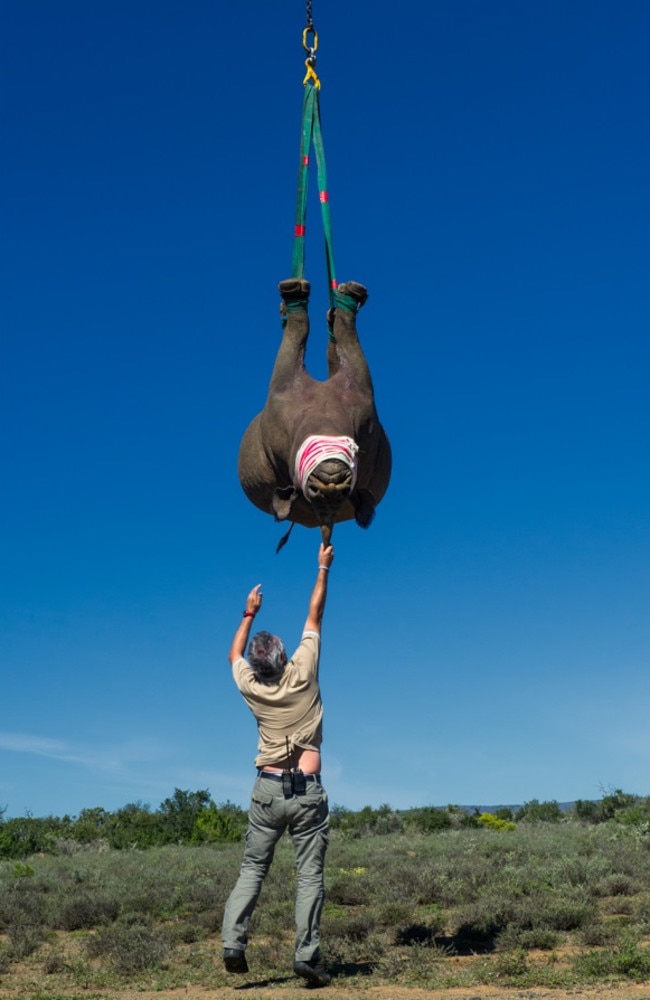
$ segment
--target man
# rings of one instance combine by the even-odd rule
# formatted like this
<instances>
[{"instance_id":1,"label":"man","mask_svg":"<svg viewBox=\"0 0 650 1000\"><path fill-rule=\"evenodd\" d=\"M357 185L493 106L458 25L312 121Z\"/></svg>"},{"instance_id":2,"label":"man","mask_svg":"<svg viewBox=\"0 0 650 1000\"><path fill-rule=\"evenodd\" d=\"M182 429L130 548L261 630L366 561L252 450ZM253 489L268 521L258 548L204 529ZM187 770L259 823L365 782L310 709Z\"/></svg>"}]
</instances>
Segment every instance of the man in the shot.
<instances>
[{"instance_id":1,"label":"man","mask_svg":"<svg viewBox=\"0 0 650 1000\"><path fill-rule=\"evenodd\" d=\"M320 780L323 712L318 677L321 627L327 593L328 573L333 560L333 547L320 544L318 571L300 644L289 660L281 639L267 632L258 632L250 641L247 660L243 658L252 624L262 604L261 584L253 588L247 599L243 618L235 634L229 656L235 682L256 719L259 739L255 764L259 772L252 792L244 855L239 878L226 904L222 933L226 970L244 974L248 969L245 952L249 922L274 855L275 844L288 828L295 852L297 869L295 973L313 986L325 986L331 981L320 952L320 923L324 899L324 861L328 840L329 813L327 797Z\"/></svg>"}]
</instances>

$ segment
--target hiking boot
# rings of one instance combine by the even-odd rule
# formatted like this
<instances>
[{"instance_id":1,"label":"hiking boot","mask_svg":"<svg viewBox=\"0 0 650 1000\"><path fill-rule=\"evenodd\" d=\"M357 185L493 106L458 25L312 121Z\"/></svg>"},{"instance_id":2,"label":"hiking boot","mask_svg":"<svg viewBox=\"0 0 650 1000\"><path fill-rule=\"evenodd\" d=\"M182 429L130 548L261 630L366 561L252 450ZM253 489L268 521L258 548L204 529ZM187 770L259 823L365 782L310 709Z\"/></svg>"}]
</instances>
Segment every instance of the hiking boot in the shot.
<instances>
[{"instance_id":1,"label":"hiking boot","mask_svg":"<svg viewBox=\"0 0 650 1000\"><path fill-rule=\"evenodd\" d=\"M248 973L248 966L244 950L236 949L224 949L223 956L224 964L227 971L231 973Z\"/></svg>"},{"instance_id":2,"label":"hiking boot","mask_svg":"<svg viewBox=\"0 0 650 1000\"><path fill-rule=\"evenodd\" d=\"M324 987L330 983L331 979L319 951L309 961L296 961L294 964L294 970L295 974L306 980L309 985L316 987Z\"/></svg>"}]
</instances>

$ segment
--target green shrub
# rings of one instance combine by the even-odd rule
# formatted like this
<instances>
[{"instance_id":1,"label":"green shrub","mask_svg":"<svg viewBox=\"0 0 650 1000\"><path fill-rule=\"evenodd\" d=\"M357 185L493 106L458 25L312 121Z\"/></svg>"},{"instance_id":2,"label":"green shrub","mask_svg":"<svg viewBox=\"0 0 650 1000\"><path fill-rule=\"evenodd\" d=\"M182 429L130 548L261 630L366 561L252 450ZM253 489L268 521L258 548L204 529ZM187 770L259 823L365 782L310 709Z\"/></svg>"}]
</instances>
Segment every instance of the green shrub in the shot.
<instances>
[{"instance_id":1,"label":"green shrub","mask_svg":"<svg viewBox=\"0 0 650 1000\"><path fill-rule=\"evenodd\" d=\"M601 814L604 820L612 819L617 817L617 815L635 806L640 801L638 796L623 792L620 788L603 797L600 804Z\"/></svg>"},{"instance_id":2,"label":"green shrub","mask_svg":"<svg viewBox=\"0 0 650 1000\"><path fill-rule=\"evenodd\" d=\"M516 829L516 823L489 813L482 813L478 818L478 824L488 829L499 831L511 831Z\"/></svg>"},{"instance_id":3,"label":"green shrub","mask_svg":"<svg viewBox=\"0 0 650 1000\"><path fill-rule=\"evenodd\" d=\"M650 949L639 947L636 941L630 938L625 941L617 948L591 952L578 957L575 962L576 969L582 974L595 979L601 979L614 975L624 976L630 979L642 981L650 977Z\"/></svg>"},{"instance_id":4,"label":"green shrub","mask_svg":"<svg viewBox=\"0 0 650 1000\"><path fill-rule=\"evenodd\" d=\"M356 943L365 941L374 930L376 926L376 920L371 913L367 912L344 912L343 914L335 913L324 914L322 924L324 940L331 937L344 938Z\"/></svg>"},{"instance_id":5,"label":"green shrub","mask_svg":"<svg viewBox=\"0 0 650 1000\"><path fill-rule=\"evenodd\" d=\"M624 792L619 788L602 797L601 801L589 801L579 800L575 803L574 812L578 819L592 824L614 821L629 826L650 827L650 797L642 797Z\"/></svg>"},{"instance_id":6,"label":"green shrub","mask_svg":"<svg viewBox=\"0 0 650 1000\"><path fill-rule=\"evenodd\" d=\"M629 875L621 873L610 873L599 880L593 887L593 892L595 896L631 896L637 893L639 889L634 879Z\"/></svg>"},{"instance_id":7,"label":"green shrub","mask_svg":"<svg viewBox=\"0 0 650 1000\"><path fill-rule=\"evenodd\" d=\"M50 948L47 952L43 959L43 970L46 976L51 976L66 971L68 964L62 951L55 948ZM48 1000L55 1000L55 998L48 994Z\"/></svg>"},{"instance_id":8,"label":"green shrub","mask_svg":"<svg viewBox=\"0 0 650 1000\"><path fill-rule=\"evenodd\" d=\"M501 953L498 954L496 960L496 971L498 976L508 979L516 979L527 974L529 969L528 957L526 951L522 948L515 948L514 950Z\"/></svg>"},{"instance_id":9,"label":"green shrub","mask_svg":"<svg viewBox=\"0 0 650 1000\"><path fill-rule=\"evenodd\" d=\"M403 820L400 814L385 803L377 809L367 806L356 812L340 806L333 806L330 811L330 828L341 833L344 837L357 839L364 837L401 832L403 828Z\"/></svg>"},{"instance_id":10,"label":"green shrub","mask_svg":"<svg viewBox=\"0 0 650 1000\"><path fill-rule=\"evenodd\" d=\"M406 830L414 832L429 834L451 829L453 824L452 814L448 810L432 807L423 807L409 810L404 817L404 823Z\"/></svg>"},{"instance_id":11,"label":"green shrub","mask_svg":"<svg viewBox=\"0 0 650 1000\"><path fill-rule=\"evenodd\" d=\"M327 898L333 903L345 906L358 906L370 902L370 892L368 882L357 876L344 873L334 877L331 882L327 882Z\"/></svg>"},{"instance_id":12,"label":"green shrub","mask_svg":"<svg viewBox=\"0 0 650 1000\"><path fill-rule=\"evenodd\" d=\"M230 803L218 807L211 801L207 807L197 816L193 833L193 842L199 843L208 842L239 842L242 838L247 827L248 817L245 811Z\"/></svg>"},{"instance_id":13,"label":"green shrub","mask_svg":"<svg viewBox=\"0 0 650 1000\"><path fill-rule=\"evenodd\" d=\"M600 802L588 800L577 800L574 805L574 811L577 818L583 822L592 823L598 823L603 821L601 806Z\"/></svg>"},{"instance_id":14,"label":"green shrub","mask_svg":"<svg viewBox=\"0 0 650 1000\"><path fill-rule=\"evenodd\" d=\"M139 848L144 849L159 845L164 840L162 819L160 815L151 811L149 806L138 803L131 803L113 813L107 826L106 835L110 846L117 849Z\"/></svg>"},{"instance_id":15,"label":"green shrub","mask_svg":"<svg viewBox=\"0 0 650 1000\"><path fill-rule=\"evenodd\" d=\"M3 820L0 824L0 858L23 859L37 853L49 851L56 839L66 827L66 819L61 820L52 817L44 818L25 817Z\"/></svg>"},{"instance_id":16,"label":"green shrub","mask_svg":"<svg viewBox=\"0 0 650 1000\"><path fill-rule=\"evenodd\" d=\"M491 899L483 899L476 903L463 908L453 937L456 949L459 953L490 952L495 949L497 941L512 921L512 914L509 908Z\"/></svg>"},{"instance_id":17,"label":"green shrub","mask_svg":"<svg viewBox=\"0 0 650 1000\"><path fill-rule=\"evenodd\" d=\"M545 899L540 899L534 920L537 926L559 931L570 931L582 928L593 922L596 918L596 908L590 901L568 895L559 897L552 897Z\"/></svg>"},{"instance_id":18,"label":"green shrub","mask_svg":"<svg viewBox=\"0 0 650 1000\"><path fill-rule=\"evenodd\" d=\"M558 803L554 800L540 803L536 798L526 803L517 811L515 817L516 821L557 823L564 817Z\"/></svg>"},{"instance_id":19,"label":"green shrub","mask_svg":"<svg viewBox=\"0 0 650 1000\"><path fill-rule=\"evenodd\" d=\"M511 925L504 930L497 938L497 950L511 950L521 948L528 950L541 950L550 951L556 949L561 943L563 939L561 934L554 930L543 928L522 929Z\"/></svg>"},{"instance_id":20,"label":"green shrub","mask_svg":"<svg viewBox=\"0 0 650 1000\"><path fill-rule=\"evenodd\" d=\"M46 890L43 885L34 878L11 881L8 891L0 892L0 929L4 929L10 934L13 927L36 927L46 924L48 913Z\"/></svg>"},{"instance_id":21,"label":"green shrub","mask_svg":"<svg viewBox=\"0 0 650 1000\"><path fill-rule=\"evenodd\" d=\"M61 909L57 924L62 930L71 931L87 928L91 928L114 921L119 913L119 904L115 899L94 893L90 894L82 893L69 899Z\"/></svg>"},{"instance_id":22,"label":"green shrub","mask_svg":"<svg viewBox=\"0 0 650 1000\"><path fill-rule=\"evenodd\" d=\"M18 861L13 865L12 872L12 876L15 878L29 878L34 876L35 870L31 865Z\"/></svg>"},{"instance_id":23,"label":"green shrub","mask_svg":"<svg viewBox=\"0 0 650 1000\"><path fill-rule=\"evenodd\" d=\"M15 924L10 926L7 930L10 946L10 954L12 959L17 960L21 960L29 956L39 948L45 938L44 928L40 925L24 924Z\"/></svg>"},{"instance_id":24,"label":"green shrub","mask_svg":"<svg viewBox=\"0 0 650 1000\"><path fill-rule=\"evenodd\" d=\"M160 968L169 953L171 944L168 934L155 927L151 919L141 914L129 914L122 917L118 922L100 929L87 943L87 950L90 957L107 959L115 971L121 974L128 975L146 970Z\"/></svg>"},{"instance_id":25,"label":"green shrub","mask_svg":"<svg viewBox=\"0 0 650 1000\"><path fill-rule=\"evenodd\" d=\"M4 943L0 941L0 975L8 970L11 963L11 949Z\"/></svg>"},{"instance_id":26,"label":"green shrub","mask_svg":"<svg viewBox=\"0 0 650 1000\"><path fill-rule=\"evenodd\" d=\"M420 945L434 946L436 934L434 928L425 924L417 923L412 923L406 926L397 928L394 935L394 944L399 945L407 946Z\"/></svg>"},{"instance_id":27,"label":"green shrub","mask_svg":"<svg viewBox=\"0 0 650 1000\"><path fill-rule=\"evenodd\" d=\"M613 944L617 940L619 932L617 927L611 923L606 923L596 918L593 923L581 928L579 940L587 947L600 947Z\"/></svg>"},{"instance_id":28,"label":"green shrub","mask_svg":"<svg viewBox=\"0 0 650 1000\"><path fill-rule=\"evenodd\" d=\"M413 908L411 904L398 902L388 902L376 908L376 914L377 924L383 928L391 928L400 925L405 925L412 919L413 913Z\"/></svg>"}]
</instances>

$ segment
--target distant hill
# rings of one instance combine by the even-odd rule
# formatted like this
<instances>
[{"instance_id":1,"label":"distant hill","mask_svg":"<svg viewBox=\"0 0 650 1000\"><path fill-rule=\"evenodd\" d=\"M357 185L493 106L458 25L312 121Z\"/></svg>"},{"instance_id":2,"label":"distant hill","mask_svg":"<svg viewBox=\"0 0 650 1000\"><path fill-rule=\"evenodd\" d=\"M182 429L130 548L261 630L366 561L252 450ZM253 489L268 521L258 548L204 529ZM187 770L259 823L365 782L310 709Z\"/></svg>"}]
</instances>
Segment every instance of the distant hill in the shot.
<instances>
[{"instance_id":1,"label":"distant hill","mask_svg":"<svg viewBox=\"0 0 650 1000\"><path fill-rule=\"evenodd\" d=\"M522 807L523 803L518 804L509 804L468 806L464 805L459 807L472 814L476 809L480 813L494 813L501 809L510 809L514 814ZM575 807L575 801L569 802L561 802L557 803L559 809L563 812L567 811ZM590 800L594 802L599 800Z\"/></svg>"}]
</instances>

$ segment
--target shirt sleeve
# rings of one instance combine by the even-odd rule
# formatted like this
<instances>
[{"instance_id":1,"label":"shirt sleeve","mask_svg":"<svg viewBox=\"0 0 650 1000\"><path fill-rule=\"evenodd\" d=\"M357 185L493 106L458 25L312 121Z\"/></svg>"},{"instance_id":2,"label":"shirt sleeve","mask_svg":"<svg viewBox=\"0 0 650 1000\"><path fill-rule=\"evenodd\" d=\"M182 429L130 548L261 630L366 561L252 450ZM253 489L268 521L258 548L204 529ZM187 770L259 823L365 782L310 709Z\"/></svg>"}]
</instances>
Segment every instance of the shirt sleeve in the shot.
<instances>
[{"instance_id":1,"label":"shirt sleeve","mask_svg":"<svg viewBox=\"0 0 650 1000\"><path fill-rule=\"evenodd\" d=\"M292 657L292 661L299 677L304 681L313 676L318 676L318 671L320 651L320 634L312 630L306 630L302 636L300 645Z\"/></svg>"},{"instance_id":2,"label":"shirt sleeve","mask_svg":"<svg viewBox=\"0 0 650 1000\"><path fill-rule=\"evenodd\" d=\"M248 691L250 687L249 681L252 674L249 663L243 657L239 657L232 665L233 678L240 692Z\"/></svg>"}]
</instances>

